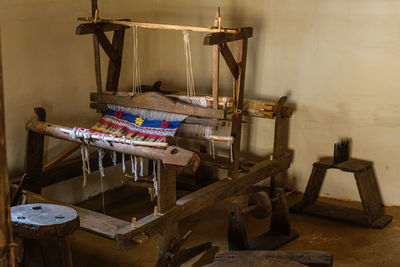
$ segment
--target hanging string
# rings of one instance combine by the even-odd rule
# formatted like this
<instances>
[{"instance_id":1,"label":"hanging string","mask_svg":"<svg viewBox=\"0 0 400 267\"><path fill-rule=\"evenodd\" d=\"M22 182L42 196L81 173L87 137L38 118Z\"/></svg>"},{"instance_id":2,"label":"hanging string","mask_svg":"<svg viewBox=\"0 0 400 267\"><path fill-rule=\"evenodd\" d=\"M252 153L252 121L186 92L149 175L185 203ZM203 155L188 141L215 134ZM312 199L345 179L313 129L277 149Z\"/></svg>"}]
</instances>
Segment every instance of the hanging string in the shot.
<instances>
[{"instance_id":1,"label":"hanging string","mask_svg":"<svg viewBox=\"0 0 400 267\"><path fill-rule=\"evenodd\" d=\"M91 173L90 169L89 160L89 154L88 149L86 146L82 145L80 146L81 150L82 166L83 181L82 188L86 187L87 181L87 175Z\"/></svg>"},{"instance_id":2,"label":"hanging string","mask_svg":"<svg viewBox=\"0 0 400 267\"><path fill-rule=\"evenodd\" d=\"M113 166L116 166L117 164L117 155L115 151L111 151L110 154L113 164Z\"/></svg>"},{"instance_id":3,"label":"hanging string","mask_svg":"<svg viewBox=\"0 0 400 267\"><path fill-rule=\"evenodd\" d=\"M98 149L98 158L99 168L100 176L101 188L102 202L103 214L105 214L105 205L104 188L103 178L104 176L104 170L102 162L104 158L105 153L104 152L102 149Z\"/></svg>"},{"instance_id":4,"label":"hanging string","mask_svg":"<svg viewBox=\"0 0 400 267\"><path fill-rule=\"evenodd\" d=\"M158 191L157 176L157 161L155 160L153 160L153 176L154 192L154 196L157 196L158 195Z\"/></svg>"},{"instance_id":5,"label":"hanging string","mask_svg":"<svg viewBox=\"0 0 400 267\"><path fill-rule=\"evenodd\" d=\"M132 29L133 43L132 41L133 49L133 70L132 91L133 95L137 94L142 92L141 83L140 72L140 68L138 52L138 38L137 31L138 33L138 28L139 27L136 26L132 27Z\"/></svg>"},{"instance_id":6,"label":"hanging string","mask_svg":"<svg viewBox=\"0 0 400 267\"><path fill-rule=\"evenodd\" d=\"M139 157L140 167L140 177L143 177L144 176L143 172L144 173L143 167L144 163L143 162L143 158L141 157Z\"/></svg>"},{"instance_id":7,"label":"hanging string","mask_svg":"<svg viewBox=\"0 0 400 267\"><path fill-rule=\"evenodd\" d=\"M183 31L184 51L185 55L186 69L187 91L187 97L191 97L196 95L194 81L192 63L191 52L190 39L189 32L187 31Z\"/></svg>"},{"instance_id":8,"label":"hanging string","mask_svg":"<svg viewBox=\"0 0 400 267\"><path fill-rule=\"evenodd\" d=\"M126 172L125 159L125 155L126 154L122 153L122 172L125 173Z\"/></svg>"}]
</instances>

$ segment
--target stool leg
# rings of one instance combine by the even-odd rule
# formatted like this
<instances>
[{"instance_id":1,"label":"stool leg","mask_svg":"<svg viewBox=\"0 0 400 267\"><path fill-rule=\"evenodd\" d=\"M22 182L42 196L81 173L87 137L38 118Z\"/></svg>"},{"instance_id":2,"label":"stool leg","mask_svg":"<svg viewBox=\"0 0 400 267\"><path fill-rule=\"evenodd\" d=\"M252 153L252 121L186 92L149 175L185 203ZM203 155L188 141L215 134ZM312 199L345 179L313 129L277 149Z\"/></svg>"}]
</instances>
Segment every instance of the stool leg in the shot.
<instances>
[{"instance_id":1,"label":"stool leg","mask_svg":"<svg viewBox=\"0 0 400 267\"><path fill-rule=\"evenodd\" d=\"M304 194L302 199L301 208L304 208L315 203L318 197L325 177L327 169L319 166L314 165Z\"/></svg>"},{"instance_id":2,"label":"stool leg","mask_svg":"<svg viewBox=\"0 0 400 267\"><path fill-rule=\"evenodd\" d=\"M371 166L361 171L354 173L357 184L358 189L362 203L363 207L364 213L370 217L370 223L383 215L382 201L374 172Z\"/></svg>"},{"instance_id":3,"label":"stool leg","mask_svg":"<svg viewBox=\"0 0 400 267\"><path fill-rule=\"evenodd\" d=\"M58 240L59 253L61 258L61 266L64 267L73 267L72 257L70 240L69 236L64 236L66 237L60 237Z\"/></svg>"},{"instance_id":4,"label":"stool leg","mask_svg":"<svg viewBox=\"0 0 400 267\"><path fill-rule=\"evenodd\" d=\"M43 264L46 267L50 267L54 266L54 263L53 258L51 254L52 248L50 244L50 240L48 239L40 239L39 242L40 242L40 246L42 258Z\"/></svg>"}]
</instances>

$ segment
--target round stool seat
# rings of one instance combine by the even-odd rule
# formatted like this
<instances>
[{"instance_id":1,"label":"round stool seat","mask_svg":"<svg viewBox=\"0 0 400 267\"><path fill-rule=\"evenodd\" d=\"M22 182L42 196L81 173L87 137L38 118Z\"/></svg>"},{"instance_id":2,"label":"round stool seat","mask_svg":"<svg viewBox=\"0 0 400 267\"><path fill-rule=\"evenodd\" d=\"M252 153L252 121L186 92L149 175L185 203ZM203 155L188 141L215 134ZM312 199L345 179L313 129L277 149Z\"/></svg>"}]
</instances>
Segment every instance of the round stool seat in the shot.
<instances>
[{"instance_id":1,"label":"round stool seat","mask_svg":"<svg viewBox=\"0 0 400 267\"><path fill-rule=\"evenodd\" d=\"M59 205L39 203L34 204L28 204L11 207L11 219L13 227L13 231L18 235L24 238L36 239L40 239L48 237L61 237L69 235L79 227L79 217L77 212L73 209L69 207Z\"/></svg>"}]
</instances>

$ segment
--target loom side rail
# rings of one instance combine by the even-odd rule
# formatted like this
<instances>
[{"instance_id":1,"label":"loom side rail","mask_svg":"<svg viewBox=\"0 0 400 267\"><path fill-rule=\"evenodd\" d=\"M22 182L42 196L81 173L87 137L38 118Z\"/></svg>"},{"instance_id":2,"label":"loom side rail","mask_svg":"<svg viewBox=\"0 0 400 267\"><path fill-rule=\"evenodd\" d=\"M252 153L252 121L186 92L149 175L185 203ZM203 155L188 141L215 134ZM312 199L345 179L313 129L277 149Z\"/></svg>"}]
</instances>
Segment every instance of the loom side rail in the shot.
<instances>
[{"instance_id":1,"label":"loom side rail","mask_svg":"<svg viewBox=\"0 0 400 267\"><path fill-rule=\"evenodd\" d=\"M96 147L121 153L139 156L154 160L161 160L165 166L173 166L177 168L189 169L195 171L199 165L200 160L198 155L191 151L175 146L169 146L166 150L152 147L140 146L136 146L127 144L112 142L107 143L100 140L90 140L89 142L90 146ZM33 132L77 143L85 144L89 141L71 137L65 130L73 130L70 128L36 120L29 120L26 125L26 129Z\"/></svg>"}]
</instances>

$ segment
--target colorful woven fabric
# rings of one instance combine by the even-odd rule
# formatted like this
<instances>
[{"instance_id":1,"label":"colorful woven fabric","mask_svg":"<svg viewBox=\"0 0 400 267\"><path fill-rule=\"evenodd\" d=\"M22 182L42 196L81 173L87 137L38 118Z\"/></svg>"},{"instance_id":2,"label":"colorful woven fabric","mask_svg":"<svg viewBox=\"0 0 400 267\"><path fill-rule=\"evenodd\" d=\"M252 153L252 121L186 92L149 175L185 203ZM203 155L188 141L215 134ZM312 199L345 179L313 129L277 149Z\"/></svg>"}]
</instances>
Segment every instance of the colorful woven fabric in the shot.
<instances>
[{"instance_id":1,"label":"colorful woven fabric","mask_svg":"<svg viewBox=\"0 0 400 267\"><path fill-rule=\"evenodd\" d=\"M117 137L125 137L133 140L155 142L165 142L167 136L174 136L176 131L184 117L180 116L176 116L175 120L156 119L147 117L142 114L141 116L127 112L127 109L117 109L109 108L107 112L99 122L91 128L90 134L96 134L103 135L105 134ZM167 118L175 118L170 116Z\"/></svg>"}]
</instances>

